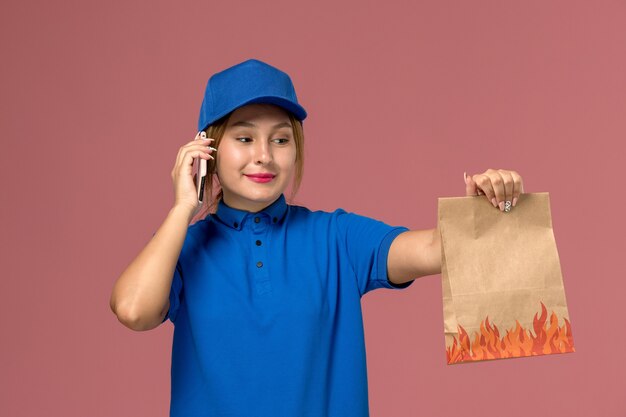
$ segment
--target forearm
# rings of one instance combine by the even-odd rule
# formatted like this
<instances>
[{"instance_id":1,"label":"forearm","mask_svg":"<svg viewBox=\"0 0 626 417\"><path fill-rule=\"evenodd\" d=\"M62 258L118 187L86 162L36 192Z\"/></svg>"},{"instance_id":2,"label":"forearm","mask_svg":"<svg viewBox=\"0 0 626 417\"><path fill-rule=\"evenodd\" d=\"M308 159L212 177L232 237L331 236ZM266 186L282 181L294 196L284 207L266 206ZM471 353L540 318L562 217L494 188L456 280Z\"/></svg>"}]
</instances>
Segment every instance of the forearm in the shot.
<instances>
[{"instance_id":1,"label":"forearm","mask_svg":"<svg viewBox=\"0 0 626 417\"><path fill-rule=\"evenodd\" d=\"M110 303L111 308L121 322L131 329L138 330L147 330L158 326L161 322L164 311L169 305L169 296L174 270L184 242L189 224L193 214L191 208L184 206L174 206L162 224L149 242L123 272L115 283L112 293Z\"/></svg>"},{"instance_id":2,"label":"forearm","mask_svg":"<svg viewBox=\"0 0 626 417\"><path fill-rule=\"evenodd\" d=\"M436 229L418 230L413 230L402 233L395 238L390 248L388 263L388 272L389 280L397 284L404 283L423 276L438 274L441 272L441 244L439 231L437 227Z\"/></svg>"},{"instance_id":3,"label":"forearm","mask_svg":"<svg viewBox=\"0 0 626 417\"><path fill-rule=\"evenodd\" d=\"M440 230L439 230L438 226L432 230L431 228L432 234L431 242L429 250L430 264L433 265L433 268L430 275L439 274L441 273L442 263L442 258L441 245L442 247Z\"/></svg>"}]
</instances>

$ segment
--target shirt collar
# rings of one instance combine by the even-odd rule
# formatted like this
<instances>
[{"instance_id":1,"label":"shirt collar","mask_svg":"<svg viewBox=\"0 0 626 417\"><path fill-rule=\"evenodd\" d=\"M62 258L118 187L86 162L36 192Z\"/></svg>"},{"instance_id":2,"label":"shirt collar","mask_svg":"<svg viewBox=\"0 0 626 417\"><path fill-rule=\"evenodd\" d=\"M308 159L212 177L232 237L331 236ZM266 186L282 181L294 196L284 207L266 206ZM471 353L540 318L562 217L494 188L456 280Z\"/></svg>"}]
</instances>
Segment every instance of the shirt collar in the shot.
<instances>
[{"instance_id":1,"label":"shirt collar","mask_svg":"<svg viewBox=\"0 0 626 417\"><path fill-rule=\"evenodd\" d=\"M256 213L233 208L225 204L223 199L220 199L216 213L217 218L226 225L237 230L242 230L242 225L247 217L258 217L259 215L264 216L266 215L270 224L277 224L282 220L287 210L286 199L282 193L277 200L264 209Z\"/></svg>"}]
</instances>

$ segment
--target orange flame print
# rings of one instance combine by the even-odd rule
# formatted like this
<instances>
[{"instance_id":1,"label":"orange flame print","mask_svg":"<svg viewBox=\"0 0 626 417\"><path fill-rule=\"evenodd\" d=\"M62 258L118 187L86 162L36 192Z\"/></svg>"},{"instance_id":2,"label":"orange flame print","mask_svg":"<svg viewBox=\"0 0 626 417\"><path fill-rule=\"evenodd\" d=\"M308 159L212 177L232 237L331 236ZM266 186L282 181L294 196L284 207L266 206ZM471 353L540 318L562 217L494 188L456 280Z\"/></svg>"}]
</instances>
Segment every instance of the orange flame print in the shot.
<instances>
[{"instance_id":1,"label":"orange flame print","mask_svg":"<svg viewBox=\"0 0 626 417\"><path fill-rule=\"evenodd\" d=\"M524 329L516 319L516 328L507 330L505 335L501 338L498 328L489 322L488 316L480 325L480 332L476 331L473 335L473 343L463 327L458 325L459 339L454 337L452 346L446 348L447 364L466 362L519 357L575 352L570 322L564 317L565 324L561 327L558 326L558 318L553 311L550 317L550 325L546 328L547 312L545 305L541 302L542 312L540 317L534 316L533 325L535 335L529 330Z\"/></svg>"}]
</instances>

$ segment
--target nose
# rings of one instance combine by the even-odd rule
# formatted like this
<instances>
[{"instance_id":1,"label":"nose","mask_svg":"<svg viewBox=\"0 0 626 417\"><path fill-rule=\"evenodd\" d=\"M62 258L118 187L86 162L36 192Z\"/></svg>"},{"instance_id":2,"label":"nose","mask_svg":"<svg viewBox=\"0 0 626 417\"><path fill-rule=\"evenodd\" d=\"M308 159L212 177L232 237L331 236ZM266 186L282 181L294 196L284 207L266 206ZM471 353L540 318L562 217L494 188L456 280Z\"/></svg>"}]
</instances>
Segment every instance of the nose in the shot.
<instances>
[{"instance_id":1,"label":"nose","mask_svg":"<svg viewBox=\"0 0 626 417\"><path fill-rule=\"evenodd\" d=\"M271 162L273 158L271 148L268 142L269 141L257 140L254 147L254 157L255 163L265 165Z\"/></svg>"}]
</instances>

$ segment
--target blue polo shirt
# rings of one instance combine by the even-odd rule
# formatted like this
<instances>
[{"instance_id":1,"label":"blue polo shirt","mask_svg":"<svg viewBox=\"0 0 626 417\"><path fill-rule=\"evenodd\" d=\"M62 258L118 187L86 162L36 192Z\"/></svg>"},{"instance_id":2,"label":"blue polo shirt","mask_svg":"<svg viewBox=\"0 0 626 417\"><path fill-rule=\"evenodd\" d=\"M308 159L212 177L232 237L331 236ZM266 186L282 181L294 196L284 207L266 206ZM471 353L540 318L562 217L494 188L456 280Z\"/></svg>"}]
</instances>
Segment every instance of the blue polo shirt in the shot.
<instances>
[{"instance_id":1,"label":"blue polo shirt","mask_svg":"<svg viewBox=\"0 0 626 417\"><path fill-rule=\"evenodd\" d=\"M164 322L168 317L175 325L172 352L170 417L364 417L369 416L365 345L360 298L369 291L380 288L400 289L408 287L413 281L400 285L391 284L387 276L387 256L392 239L409 228L391 226L377 220L339 209L333 212L315 211L287 203L283 195L261 212L253 213L232 208L220 201L216 212L190 226L174 273L170 295L170 308Z\"/></svg>"}]
</instances>

